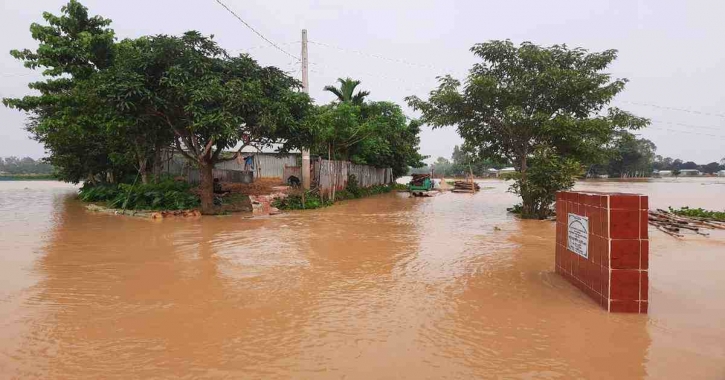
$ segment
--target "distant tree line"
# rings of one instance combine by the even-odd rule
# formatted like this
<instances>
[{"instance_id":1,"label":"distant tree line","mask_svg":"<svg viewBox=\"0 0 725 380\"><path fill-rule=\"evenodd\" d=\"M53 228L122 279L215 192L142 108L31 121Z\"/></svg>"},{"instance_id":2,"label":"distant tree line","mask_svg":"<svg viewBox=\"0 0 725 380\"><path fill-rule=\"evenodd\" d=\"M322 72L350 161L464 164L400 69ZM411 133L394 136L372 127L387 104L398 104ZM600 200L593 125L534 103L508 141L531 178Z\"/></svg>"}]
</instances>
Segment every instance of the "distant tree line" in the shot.
<instances>
[{"instance_id":1,"label":"distant tree line","mask_svg":"<svg viewBox=\"0 0 725 380\"><path fill-rule=\"evenodd\" d=\"M471 174L477 177L483 177L488 175L489 169L498 169L504 167L511 166L510 162L503 160L496 160L481 158L466 152L460 147L457 144L454 148L451 158L438 157L435 162L430 165L418 168L410 168L409 174L432 173L436 176L453 177L465 177Z\"/></svg>"},{"instance_id":2,"label":"distant tree line","mask_svg":"<svg viewBox=\"0 0 725 380\"><path fill-rule=\"evenodd\" d=\"M674 159L670 157L665 157L656 154L656 145L648 139L638 138L629 132L622 132L617 134L607 148L607 158L603 163L592 165L588 170L588 175L601 175L605 174L611 177L651 177L654 171L669 170L677 176L682 169L696 169L706 174L713 174L725 169L725 158L719 162L712 162L705 164L698 164L692 161L685 162L681 159Z\"/></svg>"},{"instance_id":3,"label":"distant tree line","mask_svg":"<svg viewBox=\"0 0 725 380\"><path fill-rule=\"evenodd\" d=\"M4 158L0 157L0 173L4 173L16 175L25 174L42 174L47 175L53 173L53 166L41 160L35 160L29 157L20 158L13 156Z\"/></svg>"}]
</instances>

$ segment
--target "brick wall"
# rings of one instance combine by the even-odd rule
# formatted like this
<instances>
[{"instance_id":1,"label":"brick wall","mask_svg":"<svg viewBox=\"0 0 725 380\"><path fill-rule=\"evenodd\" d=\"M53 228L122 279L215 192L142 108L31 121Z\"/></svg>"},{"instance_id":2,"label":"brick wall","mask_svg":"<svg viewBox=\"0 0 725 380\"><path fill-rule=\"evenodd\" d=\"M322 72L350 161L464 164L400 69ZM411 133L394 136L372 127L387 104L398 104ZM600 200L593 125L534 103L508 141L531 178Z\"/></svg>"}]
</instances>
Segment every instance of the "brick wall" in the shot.
<instances>
[{"instance_id":1,"label":"brick wall","mask_svg":"<svg viewBox=\"0 0 725 380\"><path fill-rule=\"evenodd\" d=\"M648 208L648 196L634 194L584 192L558 192L556 204L557 219L556 234L556 272L580 289L605 309L612 312L648 313L648 265L649 249L647 212ZM569 249L569 213L588 218L588 244L583 256ZM574 224L573 229L580 228Z\"/></svg>"}]
</instances>

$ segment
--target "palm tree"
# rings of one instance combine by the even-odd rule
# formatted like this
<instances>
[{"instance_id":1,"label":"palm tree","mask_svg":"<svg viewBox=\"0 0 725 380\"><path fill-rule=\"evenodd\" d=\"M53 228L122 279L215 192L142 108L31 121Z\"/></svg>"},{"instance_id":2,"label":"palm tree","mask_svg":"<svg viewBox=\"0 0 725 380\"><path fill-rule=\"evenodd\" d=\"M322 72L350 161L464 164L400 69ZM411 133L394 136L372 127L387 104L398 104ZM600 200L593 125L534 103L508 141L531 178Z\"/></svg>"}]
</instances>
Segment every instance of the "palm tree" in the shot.
<instances>
[{"instance_id":1,"label":"palm tree","mask_svg":"<svg viewBox=\"0 0 725 380\"><path fill-rule=\"evenodd\" d=\"M329 85L324 87L324 90L332 93L337 96L338 100L341 102L350 102L354 104L362 104L366 96L371 93L368 91L359 91L353 95L355 89L361 82L358 80L354 80L348 77L344 79L339 77L337 81L340 83L340 88Z\"/></svg>"}]
</instances>

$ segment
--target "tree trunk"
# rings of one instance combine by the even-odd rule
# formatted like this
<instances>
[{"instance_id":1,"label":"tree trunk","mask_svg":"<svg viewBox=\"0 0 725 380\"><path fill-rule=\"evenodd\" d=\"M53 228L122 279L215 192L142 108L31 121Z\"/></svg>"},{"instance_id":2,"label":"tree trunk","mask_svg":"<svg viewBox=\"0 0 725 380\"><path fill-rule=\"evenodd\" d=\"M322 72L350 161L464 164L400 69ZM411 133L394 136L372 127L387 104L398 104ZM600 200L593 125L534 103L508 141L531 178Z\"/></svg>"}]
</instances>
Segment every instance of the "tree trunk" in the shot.
<instances>
[{"instance_id":1,"label":"tree trunk","mask_svg":"<svg viewBox=\"0 0 725 380\"><path fill-rule=\"evenodd\" d=\"M200 194L202 214L209 215L215 214L214 204L213 164L201 161L199 164L200 178Z\"/></svg>"},{"instance_id":2,"label":"tree trunk","mask_svg":"<svg viewBox=\"0 0 725 380\"><path fill-rule=\"evenodd\" d=\"M520 171L521 175L520 184L520 188L522 200L522 209L521 218L531 218L535 215L534 204L534 200L531 198L528 187L527 170L527 154L523 153L520 159Z\"/></svg>"},{"instance_id":3,"label":"tree trunk","mask_svg":"<svg viewBox=\"0 0 725 380\"><path fill-rule=\"evenodd\" d=\"M141 179L143 184L148 184L148 162L145 157L138 156L139 174L140 172Z\"/></svg>"}]
</instances>

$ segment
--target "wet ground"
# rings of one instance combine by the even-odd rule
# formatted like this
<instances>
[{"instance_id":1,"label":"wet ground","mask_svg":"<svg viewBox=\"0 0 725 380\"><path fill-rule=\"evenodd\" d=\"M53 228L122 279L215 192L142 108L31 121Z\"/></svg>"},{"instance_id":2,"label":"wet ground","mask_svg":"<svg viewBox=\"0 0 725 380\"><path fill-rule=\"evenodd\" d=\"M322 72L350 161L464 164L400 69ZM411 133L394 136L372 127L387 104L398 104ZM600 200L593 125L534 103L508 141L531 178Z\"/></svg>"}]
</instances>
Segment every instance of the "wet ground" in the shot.
<instances>
[{"instance_id":1,"label":"wet ground","mask_svg":"<svg viewBox=\"0 0 725 380\"><path fill-rule=\"evenodd\" d=\"M345 202L330 208L255 219L227 217L154 221L90 213L72 196L76 188L52 182L0 182L0 378L206 378L423 379L516 378L725 379L725 234L677 240L651 229L650 315L608 314L554 272L554 222L516 220L504 211L517 200L501 181L482 181L483 190L476 195L447 193L433 198L409 198L401 193ZM581 189L649 193L652 207L691 206L725 210L725 179L682 179L656 182L587 182L576 185Z\"/></svg>"}]
</instances>

